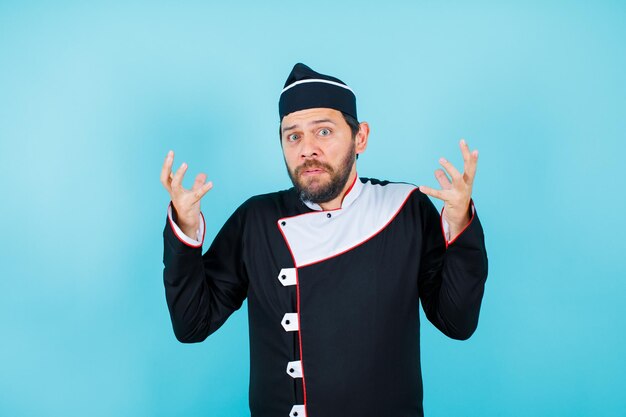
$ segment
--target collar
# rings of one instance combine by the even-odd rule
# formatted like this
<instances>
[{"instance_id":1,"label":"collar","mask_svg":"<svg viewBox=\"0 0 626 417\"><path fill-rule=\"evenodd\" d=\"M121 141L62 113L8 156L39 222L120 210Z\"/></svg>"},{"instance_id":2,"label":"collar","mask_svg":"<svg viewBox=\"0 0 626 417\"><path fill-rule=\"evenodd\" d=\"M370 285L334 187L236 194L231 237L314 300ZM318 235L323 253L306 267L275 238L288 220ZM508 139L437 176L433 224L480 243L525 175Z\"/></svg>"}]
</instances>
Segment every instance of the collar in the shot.
<instances>
[{"instance_id":1,"label":"collar","mask_svg":"<svg viewBox=\"0 0 626 417\"><path fill-rule=\"evenodd\" d=\"M350 206L357 198L360 194L363 188L363 184L360 180L357 173L353 182L349 189L347 191L341 203L341 207L334 210L339 210L344 209ZM311 209L317 211L325 211L319 204L306 200L302 200L305 205ZM332 211L331 209L327 211Z\"/></svg>"}]
</instances>

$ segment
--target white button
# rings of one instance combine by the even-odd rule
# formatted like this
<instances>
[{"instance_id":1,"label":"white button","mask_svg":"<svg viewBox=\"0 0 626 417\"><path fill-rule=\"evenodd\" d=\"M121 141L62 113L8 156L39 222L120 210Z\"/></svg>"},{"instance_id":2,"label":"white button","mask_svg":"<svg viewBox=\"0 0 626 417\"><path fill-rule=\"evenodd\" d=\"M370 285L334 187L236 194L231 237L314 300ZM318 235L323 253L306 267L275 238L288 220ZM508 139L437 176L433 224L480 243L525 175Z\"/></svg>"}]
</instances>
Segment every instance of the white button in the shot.
<instances>
[{"instance_id":1,"label":"white button","mask_svg":"<svg viewBox=\"0 0 626 417\"><path fill-rule=\"evenodd\" d=\"M294 405L291 410L290 414L288 415L291 417L306 417L306 413L304 405Z\"/></svg>"},{"instance_id":2,"label":"white button","mask_svg":"<svg viewBox=\"0 0 626 417\"><path fill-rule=\"evenodd\" d=\"M296 313L288 313L284 315L284 316L281 323L285 331L298 331L299 329L299 325L298 314Z\"/></svg>"},{"instance_id":3,"label":"white button","mask_svg":"<svg viewBox=\"0 0 626 417\"><path fill-rule=\"evenodd\" d=\"M286 371L288 375L289 375L293 378L301 378L302 376L302 368L301 361L294 361L292 362L288 362L287 368Z\"/></svg>"},{"instance_id":4,"label":"white button","mask_svg":"<svg viewBox=\"0 0 626 417\"><path fill-rule=\"evenodd\" d=\"M294 268L282 268L278 276L278 279L283 286L287 286L296 285L296 269Z\"/></svg>"}]
</instances>

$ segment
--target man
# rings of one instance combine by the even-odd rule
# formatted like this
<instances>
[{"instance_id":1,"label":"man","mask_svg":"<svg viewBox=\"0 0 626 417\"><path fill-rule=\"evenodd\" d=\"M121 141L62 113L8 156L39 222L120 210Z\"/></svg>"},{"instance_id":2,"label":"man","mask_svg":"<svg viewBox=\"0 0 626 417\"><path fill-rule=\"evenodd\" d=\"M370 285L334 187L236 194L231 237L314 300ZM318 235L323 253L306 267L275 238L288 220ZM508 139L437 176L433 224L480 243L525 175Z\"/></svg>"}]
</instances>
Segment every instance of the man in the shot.
<instances>
[{"instance_id":1,"label":"man","mask_svg":"<svg viewBox=\"0 0 626 417\"><path fill-rule=\"evenodd\" d=\"M463 175L447 160L439 160L451 179L441 170L435 171L442 190L356 177L356 156L366 150L369 125L357 122L356 100L352 90L339 79L315 72L303 64L294 65L279 99L281 145L293 189L252 197L233 213L203 256L204 218L200 211L200 200L213 186L199 173L190 191L180 185L187 167L185 163L172 175L173 152L168 152L160 178L171 197L164 234L164 278L167 301L176 337L183 343L199 342L218 329L247 296L250 338L250 409L253 417L410 417L423 415L419 343L418 298L429 320L441 331L454 339L467 339L476 329L487 271L487 260L482 229L470 198L478 156L463 140L460 145L465 167ZM445 201L441 218L426 194Z\"/></svg>"}]
</instances>

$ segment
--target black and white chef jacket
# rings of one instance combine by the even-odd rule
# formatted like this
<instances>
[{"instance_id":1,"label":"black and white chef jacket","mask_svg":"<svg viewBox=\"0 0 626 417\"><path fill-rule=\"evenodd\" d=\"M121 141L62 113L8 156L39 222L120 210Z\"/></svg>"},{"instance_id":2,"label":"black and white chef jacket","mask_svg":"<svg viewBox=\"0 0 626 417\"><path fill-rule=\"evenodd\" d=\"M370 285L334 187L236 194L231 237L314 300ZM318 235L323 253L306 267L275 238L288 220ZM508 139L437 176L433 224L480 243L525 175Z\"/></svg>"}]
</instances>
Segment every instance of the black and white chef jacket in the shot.
<instances>
[{"instance_id":1,"label":"black and white chef jacket","mask_svg":"<svg viewBox=\"0 0 626 417\"><path fill-rule=\"evenodd\" d=\"M447 242L445 223L429 198L414 185L361 178L356 180L342 202L341 209L324 211L318 205L302 201L294 189L252 197L240 206L225 223L206 253L202 254L204 234L204 216L197 241L185 236L175 223L170 204L164 234L164 281L167 301L176 337L183 343L200 342L216 331L247 297L251 356L249 404L252 417L414 417L423 416L418 299L422 304L427 318L447 336L457 339L467 339L476 329L487 272L487 259L482 228L472 202L470 223L454 241Z\"/></svg>"}]
</instances>

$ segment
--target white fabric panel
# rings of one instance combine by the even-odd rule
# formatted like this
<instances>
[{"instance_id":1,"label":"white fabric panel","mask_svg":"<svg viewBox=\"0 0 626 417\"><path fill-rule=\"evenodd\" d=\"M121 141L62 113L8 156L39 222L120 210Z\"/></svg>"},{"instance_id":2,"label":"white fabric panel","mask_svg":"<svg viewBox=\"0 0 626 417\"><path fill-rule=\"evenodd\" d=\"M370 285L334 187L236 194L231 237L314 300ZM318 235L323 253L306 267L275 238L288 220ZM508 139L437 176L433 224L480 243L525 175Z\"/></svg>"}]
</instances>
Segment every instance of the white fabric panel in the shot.
<instances>
[{"instance_id":1,"label":"white fabric panel","mask_svg":"<svg viewBox=\"0 0 626 417\"><path fill-rule=\"evenodd\" d=\"M296 313L286 313L283 318L281 322L282 325L286 332L287 331L298 331L299 329L299 325L298 314Z\"/></svg>"},{"instance_id":2,"label":"white fabric panel","mask_svg":"<svg viewBox=\"0 0 626 417\"><path fill-rule=\"evenodd\" d=\"M445 219L445 217L443 217L443 211L441 217L444 235L444 239L448 242L450 241L450 229L449 224Z\"/></svg>"},{"instance_id":3,"label":"white fabric panel","mask_svg":"<svg viewBox=\"0 0 626 417\"><path fill-rule=\"evenodd\" d=\"M177 237L182 241L188 245L196 247L201 246L203 241L205 228L204 225L204 220L201 214L199 216L199 227L196 233L196 240L193 239L186 235L173 220L172 213L172 205L168 205L167 214L173 228Z\"/></svg>"},{"instance_id":4,"label":"white fabric panel","mask_svg":"<svg viewBox=\"0 0 626 417\"><path fill-rule=\"evenodd\" d=\"M294 405L291 410L290 414L288 415L291 417L306 417L305 405Z\"/></svg>"},{"instance_id":5,"label":"white fabric panel","mask_svg":"<svg viewBox=\"0 0 626 417\"><path fill-rule=\"evenodd\" d=\"M411 192L415 190L416 186L409 184L394 183L383 186L379 185L374 185L369 182L364 184L358 179L354 189L345 198L342 208L330 211L318 211L288 218L279 219L278 225L282 231L290 247L296 263L296 267L300 267L327 259L360 245L380 231L390 222L403 205ZM362 183L362 188L356 185Z\"/></svg>"},{"instance_id":6,"label":"white fabric panel","mask_svg":"<svg viewBox=\"0 0 626 417\"><path fill-rule=\"evenodd\" d=\"M294 361L292 362L288 362L288 364L286 370L287 374L291 376L293 378L302 378L302 366L301 361Z\"/></svg>"},{"instance_id":7,"label":"white fabric panel","mask_svg":"<svg viewBox=\"0 0 626 417\"><path fill-rule=\"evenodd\" d=\"M296 285L297 280L296 279L296 272L295 268L283 268L278 275L278 279L283 286L287 286Z\"/></svg>"}]
</instances>

